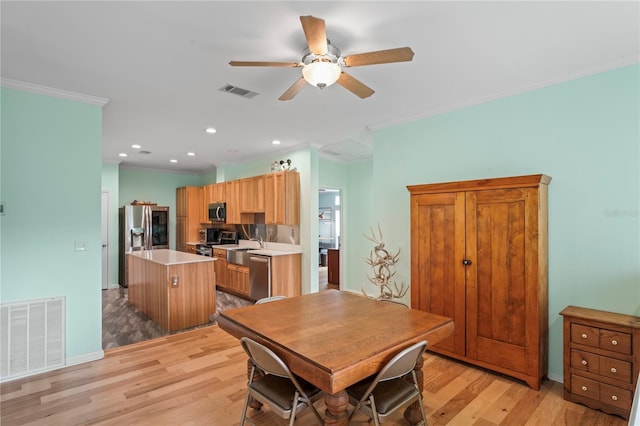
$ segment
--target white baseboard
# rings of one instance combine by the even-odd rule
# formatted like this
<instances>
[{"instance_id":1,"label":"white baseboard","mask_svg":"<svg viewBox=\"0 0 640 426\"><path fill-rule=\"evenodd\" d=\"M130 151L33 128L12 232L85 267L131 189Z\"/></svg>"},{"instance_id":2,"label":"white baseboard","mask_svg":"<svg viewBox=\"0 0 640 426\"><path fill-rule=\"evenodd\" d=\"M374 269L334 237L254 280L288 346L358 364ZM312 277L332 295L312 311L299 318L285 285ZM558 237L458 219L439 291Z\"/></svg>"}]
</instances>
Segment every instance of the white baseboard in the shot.
<instances>
[{"instance_id":1,"label":"white baseboard","mask_svg":"<svg viewBox=\"0 0 640 426\"><path fill-rule=\"evenodd\" d=\"M23 378L57 370L74 365L80 364L97 360L104 358L104 352L105 351L101 350L96 352L82 355L77 357L69 358L66 359L66 363L64 365L53 367L54 368L43 369L25 374L14 376L1 380L0 383L4 383Z\"/></svg>"},{"instance_id":2,"label":"white baseboard","mask_svg":"<svg viewBox=\"0 0 640 426\"><path fill-rule=\"evenodd\" d=\"M98 360L104 358L104 353L103 349L98 351L71 358L67 358L65 367L79 364L93 361Z\"/></svg>"}]
</instances>

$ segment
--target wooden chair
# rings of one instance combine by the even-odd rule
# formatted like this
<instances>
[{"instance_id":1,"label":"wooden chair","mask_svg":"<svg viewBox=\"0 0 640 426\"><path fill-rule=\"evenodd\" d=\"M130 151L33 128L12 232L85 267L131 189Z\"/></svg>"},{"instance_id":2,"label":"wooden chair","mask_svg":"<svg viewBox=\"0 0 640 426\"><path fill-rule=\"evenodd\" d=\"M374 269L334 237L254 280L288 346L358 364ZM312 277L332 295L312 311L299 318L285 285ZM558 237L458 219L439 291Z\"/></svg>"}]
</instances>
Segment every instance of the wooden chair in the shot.
<instances>
[{"instance_id":1,"label":"wooden chair","mask_svg":"<svg viewBox=\"0 0 640 426\"><path fill-rule=\"evenodd\" d=\"M314 386L291 373L286 364L275 353L265 346L244 336L241 340L241 344L251 361L252 366L249 378L246 395L241 418L240 426L244 425L246 420L255 426L255 423L246 415L250 396L264 404L268 404L272 411L284 419L289 419L289 426L294 425L296 414L307 406L313 410L315 416L319 423L323 425L323 420L313 403L322 396L322 392ZM257 380L253 379L258 376Z\"/></svg>"},{"instance_id":2,"label":"wooden chair","mask_svg":"<svg viewBox=\"0 0 640 426\"><path fill-rule=\"evenodd\" d=\"M346 389L350 402L355 407L348 420L359 410L367 414L378 425L386 420L388 416L400 409L405 407L414 402L418 401L423 421L419 424L426 425L427 421L422 401L421 392L417 385L417 380L414 369L417 361L427 347L427 341L422 341L402 350L385 365L380 372ZM407 374L411 374L412 382L408 380Z\"/></svg>"}]
</instances>

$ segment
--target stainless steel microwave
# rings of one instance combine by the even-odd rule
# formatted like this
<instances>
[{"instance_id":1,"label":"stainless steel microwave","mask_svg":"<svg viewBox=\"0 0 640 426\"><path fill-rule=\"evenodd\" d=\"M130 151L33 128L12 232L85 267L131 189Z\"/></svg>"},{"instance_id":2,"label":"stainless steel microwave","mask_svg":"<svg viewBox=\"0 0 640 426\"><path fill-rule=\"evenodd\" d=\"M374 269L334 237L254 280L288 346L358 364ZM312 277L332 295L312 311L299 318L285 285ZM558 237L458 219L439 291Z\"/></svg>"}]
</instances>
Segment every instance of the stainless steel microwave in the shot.
<instances>
[{"instance_id":1,"label":"stainless steel microwave","mask_svg":"<svg viewBox=\"0 0 640 426\"><path fill-rule=\"evenodd\" d=\"M208 205L208 216L210 221L216 223L226 223L226 203L213 203Z\"/></svg>"}]
</instances>

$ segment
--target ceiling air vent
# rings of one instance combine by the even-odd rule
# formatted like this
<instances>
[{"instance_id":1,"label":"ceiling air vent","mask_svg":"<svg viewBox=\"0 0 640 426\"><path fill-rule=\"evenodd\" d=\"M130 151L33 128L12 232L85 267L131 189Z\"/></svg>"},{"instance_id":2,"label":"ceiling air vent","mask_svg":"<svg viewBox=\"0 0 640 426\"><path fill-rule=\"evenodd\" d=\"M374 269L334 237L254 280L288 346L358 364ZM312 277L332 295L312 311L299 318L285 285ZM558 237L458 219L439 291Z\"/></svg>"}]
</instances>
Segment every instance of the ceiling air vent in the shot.
<instances>
[{"instance_id":1,"label":"ceiling air vent","mask_svg":"<svg viewBox=\"0 0 640 426\"><path fill-rule=\"evenodd\" d=\"M150 151L142 150L137 152L140 154L145 154L147 155L152 153Z\"/></svg>"},{"instance_id":2,"label":"ceiling air vent","mask_svg":"<svg viewBox=\"0 0 640 426\"><path fill-rule=\"evenodd\" d=\"M219 90L227 93L230 93L235 94L242 97L250 99L258 95L258 94L259 93L244 89L228 84L227 84L219 89Z\"/></svg>"}]
</instances>

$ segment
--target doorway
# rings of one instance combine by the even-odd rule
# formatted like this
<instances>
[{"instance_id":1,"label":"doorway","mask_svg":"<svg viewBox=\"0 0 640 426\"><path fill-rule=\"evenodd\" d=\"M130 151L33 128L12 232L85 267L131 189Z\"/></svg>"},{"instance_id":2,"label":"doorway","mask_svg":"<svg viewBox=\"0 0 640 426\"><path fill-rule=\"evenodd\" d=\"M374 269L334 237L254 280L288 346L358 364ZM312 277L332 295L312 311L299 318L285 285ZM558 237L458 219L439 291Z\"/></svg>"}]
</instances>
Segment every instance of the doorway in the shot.
<instances>
[{"instance_id":1,"label":"doorway","mask_svg":"<svg viewBox=\"0 0 640 426\"><path fill-rule=\"evenodd\" d=\"M340 265L340 253L342 230L342 217L341 213L342 197L342 190L331 188L321 188L319 191L318 231L319 261L319 289L321 290L333 288L340 289L340 278L341 274Z\"/></svg>"}]
</instances>

